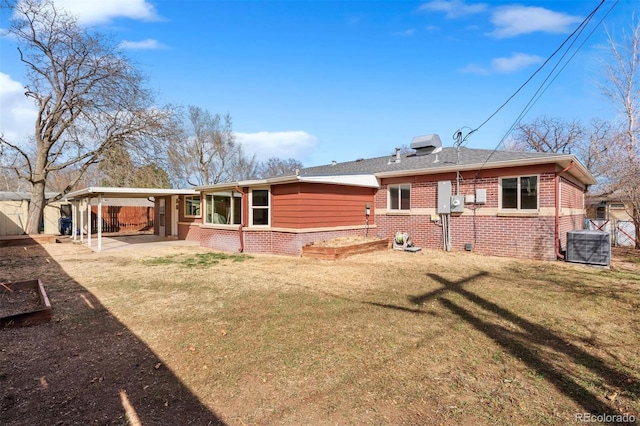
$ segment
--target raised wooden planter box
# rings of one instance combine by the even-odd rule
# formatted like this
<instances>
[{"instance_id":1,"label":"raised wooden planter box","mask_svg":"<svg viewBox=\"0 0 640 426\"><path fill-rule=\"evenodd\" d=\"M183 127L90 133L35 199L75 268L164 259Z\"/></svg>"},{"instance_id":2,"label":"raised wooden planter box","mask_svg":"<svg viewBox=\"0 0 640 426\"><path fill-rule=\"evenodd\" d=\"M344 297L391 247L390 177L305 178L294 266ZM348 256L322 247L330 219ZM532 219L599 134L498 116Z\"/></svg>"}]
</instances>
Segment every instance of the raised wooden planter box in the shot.
<instances>
[{"instance_id":1,"label":"raised wooden planter box","mask_svg":"<svg viewBox=\"0 0 640 426\"><path fill-rule=\"evenodd\" d=\"M388 249L389 243L387 239L383 239L343 246L338 246L334 247L328 246L317 246L312 244L303 246L302 251L302 257L314 258L326 260L334 260L358 254Z\"/></svg>"},{"instance_id":2,"label":"raised wooden planter box","mask_svg":"<svg viewBox=\"0 0 640 426\"><path fill-rule=\"evenodd\" d=\"M0 327L19 326L25 326L34 325L50 321L52 317L51 305L41 280L33 280L0 284Z\"/></svg>"}]
</instances>

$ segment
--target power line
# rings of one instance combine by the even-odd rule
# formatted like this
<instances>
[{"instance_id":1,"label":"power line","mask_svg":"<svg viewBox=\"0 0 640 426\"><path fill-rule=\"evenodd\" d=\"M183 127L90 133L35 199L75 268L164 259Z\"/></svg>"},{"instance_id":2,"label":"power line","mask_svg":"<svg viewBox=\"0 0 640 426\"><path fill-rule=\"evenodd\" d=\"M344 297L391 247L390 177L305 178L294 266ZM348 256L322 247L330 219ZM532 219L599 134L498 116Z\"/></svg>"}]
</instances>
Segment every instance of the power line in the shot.
<instances>
[{"instance_id":1,"label":"power line","mask_svg":"<svg viewBox=\"0 0 640 426\"><path fill-rule=\"evenodd\" d=\"M595 30L616 6L619 0L617 0L605 15L598 23L576 50L562 66L556 75L546 84L567 54L578 38L573 39L576 34L580 35L603 4L605 0L601 0L599 4L544 62L500 107L475 129L470 132L467 137L478 130L490 120L534 78L563 48L570 40L572 40L569 46L529 101L521 113L498 143L494 149L478 170L477 176L482 169L504 141L521 120L564 69L591 36Z\"/></svg>"},{"instance_id":2,"label":"power line","mask_svg":"<svg viewBox=\"0 0 640 426\"><path fill-rule=\"evenodd\" d=\"M573 38L575 34L589 22L593 16L606 0L601 0L600 4L585 18L582 22L562 43L544 62L503 104L482 123L475 129L472 132L479 130L482 127L489 121L513 99L551 60L564 46L567 42Z\"/></svg>"}]
</instances>

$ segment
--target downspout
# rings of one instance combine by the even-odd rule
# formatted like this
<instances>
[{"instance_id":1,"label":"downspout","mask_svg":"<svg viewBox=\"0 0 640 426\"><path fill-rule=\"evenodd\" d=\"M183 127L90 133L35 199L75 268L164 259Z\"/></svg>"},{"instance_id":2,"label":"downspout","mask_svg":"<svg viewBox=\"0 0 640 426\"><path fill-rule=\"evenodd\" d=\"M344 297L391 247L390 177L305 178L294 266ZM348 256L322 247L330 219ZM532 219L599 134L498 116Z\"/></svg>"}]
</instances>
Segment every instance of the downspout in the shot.
<instances>
[{"instance_id":1,"label":"downspout","mask_svg":"<svg viewBox=\"0 0 640 426\"><path fill-rule=\"evenodd\" d=\"M240 247L239 252L243 254L244 248L243 226L242 222L244 218L242 214L241 221L241 223L238 228ZM235 190L239 192L242 196L242 204L244 204L245 199L245 195L243 191L236 185Z\"/></svg>"},{"instance_id":2,"label":"downspout","mask_svg":"<svg viewBox=\"0 0 640 426\"><path fill-rule=\"evenodd\" d=\"M575 164L572 160L569 166L568 166L560 172L555 172L555 250L557 258L563 260L565 259L565 256L560 253L560 242L559 227L560 209L561 209L559 197L560 195L560 174L564 173L573 168Z\"/></svg>"}]
</instances>

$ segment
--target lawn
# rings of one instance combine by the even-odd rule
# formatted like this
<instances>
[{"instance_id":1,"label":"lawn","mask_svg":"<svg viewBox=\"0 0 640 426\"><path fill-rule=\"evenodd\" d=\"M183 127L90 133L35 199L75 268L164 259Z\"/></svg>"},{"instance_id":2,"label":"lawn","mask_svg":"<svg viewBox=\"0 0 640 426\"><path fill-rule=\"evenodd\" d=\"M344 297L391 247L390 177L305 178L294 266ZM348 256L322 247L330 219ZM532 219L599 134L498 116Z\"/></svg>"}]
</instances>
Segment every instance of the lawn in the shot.
<instances>
[{"instance_id":1,"label":"lawn","mask_svg":"<svg viewBox=\"0 0 640 426\"><path fill-rule=\"evenodd\" d=\"M51 324L0 330L0 423L10 425L35 424L135 424L136 415L143 425L162 424L294 425L305 424L385 424L566 425L585 414L634 417L637 425L640 408L640 266L637 251L622 252L610 269L555 262L518 260L428 250L417 253L389 251L364 254L337 261L260 255L220 254L197 247L170 247L98 254L71 243L0 249L0 282L42 278L55 313Z\"/></svg>"}]
</instances>

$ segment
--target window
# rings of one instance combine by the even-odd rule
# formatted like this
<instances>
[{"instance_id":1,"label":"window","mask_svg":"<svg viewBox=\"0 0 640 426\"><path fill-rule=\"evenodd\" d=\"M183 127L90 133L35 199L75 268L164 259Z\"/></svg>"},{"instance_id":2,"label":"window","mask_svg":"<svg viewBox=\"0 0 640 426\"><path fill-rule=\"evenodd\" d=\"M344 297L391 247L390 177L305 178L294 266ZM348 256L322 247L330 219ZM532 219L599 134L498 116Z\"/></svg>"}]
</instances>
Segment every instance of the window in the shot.
<instances>
[{"instance_id":1,"label":"window","mask_svg":"<svg viewBox=\"0 0 640 426\"><path fill-rule=\"evenodd\" d=\"M500 178L501 194L501 201L500 208L504 210L538 210L538 176L524 176L520 177Z\"/></svg>"},{"instance_id":2,"label":"window","mask_svg":"<svg viewBox=\"0 0 640 426\"><path fill-rule=\"evenodd\" d=\"M201 213L200 211L201 207L201 200L200 196L185 196L185 216L190 217L200 217Z\"/></svg>"},{"instance_id":3,"label":"window","mask_svg":"<svg viewBox=\"0 0 640 426\"><path fill-rule=\"evenodd\" d=\"M410 200L411 184L402 184L400 185L389 185L389 210L410 210Z\"/></svg>"},{"instance_id":4,"label":"window","mask_svg":"<svg viewBox=\"0 0 640 426\"><path fill-rule=\"evenodd\" d=\"M269 218L270 214L269 205L270 203L269 190L263 189L251 190L250 200L251 202L251 225L269 225Z\"/></svg>"},{"instance_id":5,"label":"window","mask_svg":"<svg viewBox=\"0 0 640 426\"><path fill-rule=\"evenodd\" d=\"M237 225L241 224L242 216L242 194L234 191L229 192L221 192L209 194L205 194L205 214L204 223L215 224L232 224Z\"/></svg>"}]
</instances>

